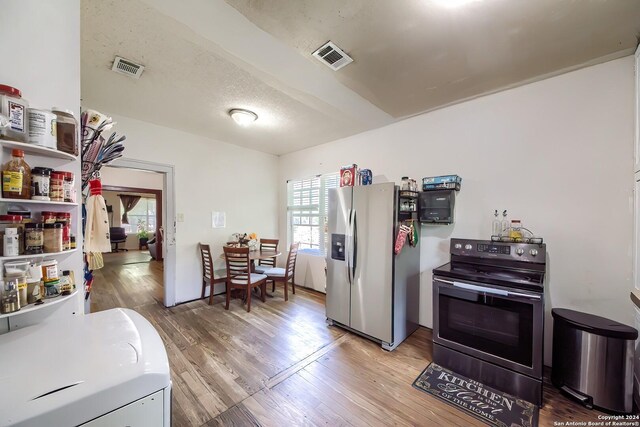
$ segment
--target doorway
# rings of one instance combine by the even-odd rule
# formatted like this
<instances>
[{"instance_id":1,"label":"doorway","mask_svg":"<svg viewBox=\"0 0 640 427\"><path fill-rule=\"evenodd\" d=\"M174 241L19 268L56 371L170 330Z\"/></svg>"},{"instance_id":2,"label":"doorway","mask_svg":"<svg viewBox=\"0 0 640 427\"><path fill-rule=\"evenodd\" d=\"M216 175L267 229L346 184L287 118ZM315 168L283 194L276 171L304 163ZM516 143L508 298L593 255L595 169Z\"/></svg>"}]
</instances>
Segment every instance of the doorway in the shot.
<instances>
[{"instance_id":1,"label":"doorway","mask_svg":"<svg viewBox=\"0 0 640 427\"><path fill-rule=\"evenodd\" d=\"M125 237L119 240L117 253L105 256L105 267L109 262L109 257L130 270L131 274L135 274L139 271L151 271L155 283L161 282L161 290L154 289L154 293L161 292L163 305L167 307L175 305L175 219L174 166L131 159L118 159L109 165L107 170L103 172L103 193L106 203L112 207L109 215L110 225L118 227ZM148 231L148 241L144 242L139 238ZM150 267L132 265L150 262Z\"/></svg>"}]
</instances>

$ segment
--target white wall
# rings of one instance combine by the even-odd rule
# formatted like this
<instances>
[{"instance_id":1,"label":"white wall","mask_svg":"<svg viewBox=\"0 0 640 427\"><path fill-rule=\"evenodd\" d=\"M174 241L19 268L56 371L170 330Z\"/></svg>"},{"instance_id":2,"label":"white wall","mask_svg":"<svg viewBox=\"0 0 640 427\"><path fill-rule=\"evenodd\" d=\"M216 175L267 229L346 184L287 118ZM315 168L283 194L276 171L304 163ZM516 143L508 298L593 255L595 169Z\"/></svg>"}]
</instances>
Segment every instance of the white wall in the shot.
<instances>
[{"instance_id":1,"label":"white wall","mask_svg":"<svg viewBox=\"0 0 640 427\"><path fill-rule=\"evenodd\" d=\"M119 186L141 188L159 190L163 190L164 183L162 173L143 171L131 169L105 166L101 170L101 180L103 185L114 186ZM117 123L114 130L119 133L121 128Z\"/></svg>"},{"instance_id":2,"label":"white wall","mask_svg":"<svg viewBox=\"0 0 640 427\"><path fill-rule=\"evenodd\" d=\"M486 239L490 234L493 209L507 209L513 218L523 219L524 225L546 239L548 254L548 276L547 307L565 307L598 314L629 324L633 322L628 292L632 286L632 249L633 117L634 69L631 56L474 100L416 117L379 129L280 157L280 239L286 238L286 180L337 171L341 165L352 163L372 169L375 183L387 179L398 183L404 174L415 178L445 174L458 174L464 179L456 204L456 223L450 226L422 226L421 325L432 326L431 280L433 268L448 261L448 242L451 237ZM547 315L547 340L551 332L551 320ZM547 341L547 363L551 344Z\"/></svg>"},{"instance_id":3,"label":"white wall","mask_svg":"<svg viewBox=\"0 0 640 427\"><path fill-rule=\"evenodd\" d=\"M199 136L117 115L111 111L101 111L99 106L83 101L83 108L94 108L113 117L117 124L114 130L126 136L124 158L173 165L175 170L176 213L184 215L184 222L177 222L176 239L176 301L181 302L199 298L201 290L201 265L198 242L210 243L214 254L222 253L222 246L234 232L256 232L260 236L277 236L277 157ZM211 225L211 211L225 211L227 216L227 229L213 229Z\"/></svg>"}]
</instances>

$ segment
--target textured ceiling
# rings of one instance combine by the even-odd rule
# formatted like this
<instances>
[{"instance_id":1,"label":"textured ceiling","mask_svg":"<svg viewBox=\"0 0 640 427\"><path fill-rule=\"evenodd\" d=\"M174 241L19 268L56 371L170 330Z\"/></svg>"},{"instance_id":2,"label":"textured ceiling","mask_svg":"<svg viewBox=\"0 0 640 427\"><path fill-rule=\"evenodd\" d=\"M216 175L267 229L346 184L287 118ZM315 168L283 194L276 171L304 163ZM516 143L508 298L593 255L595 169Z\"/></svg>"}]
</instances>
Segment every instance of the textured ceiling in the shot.
<instances>
[{"instance_id":1,"label":"textured ceiling","mask_svg":"<svg viewBox=\"0 0 640 427\"><path fill-rule=\"evenodd\" d=\"M437 0L295 0L181 0L82 0L82 106L127 116L274 154L287 153L385 125L399 119L564 71L626 55L634 49L640 28L640 1L610 0L477 0L458 8L443 7ZM311 51L331 39L353 57L355 62L335 73L311 57ZM115 54L147 66L139 81L109 71ZM226 115L230 108L247 108L261 116L252 127L240 128Z\"/></svg>"},{"instance_id":2,"label":"textured ceiling","mask_svg":"<svg viewBox=\"0 0 640 427\"><path fill-rule=\"evenodd\" d=\"M623 50L625 55L636 47L636 36L640 31L640 1L610 0L475 0L457 8L443 7L444 0L406 0L400 1L378 0L264 0L225 0L261 28L314 61L309 55L327 40L331 40L353 57L355 61L335 74L337 79L395 118L413 115L468 98L583 64Z\"/></svg>"}]
</instances>

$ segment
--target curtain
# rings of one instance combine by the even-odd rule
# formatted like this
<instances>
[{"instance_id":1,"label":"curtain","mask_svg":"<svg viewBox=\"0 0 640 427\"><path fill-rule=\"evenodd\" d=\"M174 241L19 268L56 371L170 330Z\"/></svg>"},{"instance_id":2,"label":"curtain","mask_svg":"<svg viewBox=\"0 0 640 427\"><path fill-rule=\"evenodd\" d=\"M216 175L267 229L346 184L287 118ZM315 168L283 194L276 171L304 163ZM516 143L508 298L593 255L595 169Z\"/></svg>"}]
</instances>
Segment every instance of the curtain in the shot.
<instances>
[{"instance_id":1,"label":"curtain","mask_svg":"<svg viewBox=\"0 0 640 427\"><path fill-rule=\"evenodd\" d=\"M134 208L141 198L140 196L129 195L119 194L122 204L124 208L124 211L122 215L122 221L121 219L122 224L129 224L129 222L127 214Z\"/></svg>"}]
</instances>

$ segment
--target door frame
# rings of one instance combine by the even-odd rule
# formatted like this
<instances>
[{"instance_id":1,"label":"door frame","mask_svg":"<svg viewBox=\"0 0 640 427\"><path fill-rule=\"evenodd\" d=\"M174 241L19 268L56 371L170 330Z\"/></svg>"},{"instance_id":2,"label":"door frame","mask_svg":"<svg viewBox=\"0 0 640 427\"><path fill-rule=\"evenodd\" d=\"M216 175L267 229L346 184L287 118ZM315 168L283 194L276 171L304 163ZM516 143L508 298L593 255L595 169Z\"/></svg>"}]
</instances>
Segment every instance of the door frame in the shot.
<instances>
[{"instance_id":1,"label":"door frame","mask_svg":"<svg viewBox=\"0 0 640 427\"><path fill-rule=\"evenodd\" d=\"M162 239L158 239L159 233L159 228L163 226L163 198L162 196L163 190L150 189L144 188L119 186L103 185L103 191L107 191L127 193L135 193L154 194L156 201L156 228L154 232L156 237L157 255L159 261L163 261L162 243Z\"/></svg>"},{"instance_id":2,"label":"door frame","mask_svg":"<svg viewBox=\"0 0 640 427\"><path fill-rule=\"evenodd\" d=\"M174 165L158 163L126 158L120 158L109 164L109 167L133 169L159 173L163 174L164 182L163 188L164 196L162 205L162 223L164 226L164 244L161 248L163 253L164 265L163 287L164 293L164 303L165 307L176 306L176 221L175 182L175 169Z\"/></svg>"}]
</instances>

